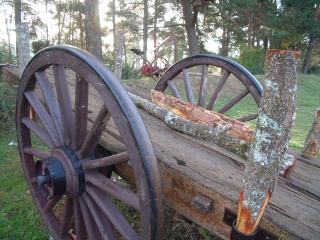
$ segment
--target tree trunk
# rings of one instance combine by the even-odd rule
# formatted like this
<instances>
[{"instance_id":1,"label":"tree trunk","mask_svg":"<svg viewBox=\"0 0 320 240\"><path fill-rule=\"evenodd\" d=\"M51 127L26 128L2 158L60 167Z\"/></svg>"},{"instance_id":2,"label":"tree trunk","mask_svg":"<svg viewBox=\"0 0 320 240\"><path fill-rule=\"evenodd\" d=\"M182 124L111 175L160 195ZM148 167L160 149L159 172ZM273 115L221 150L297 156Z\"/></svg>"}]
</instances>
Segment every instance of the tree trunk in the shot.
<instances>
[{"instance_id":1,"label":"tree trunk","mask_svg":"<svg viewBox=\"0 0 320 240\"><path fill-rule=\"evenodd\" d=\"M116 35L116 7L115 0L113 0L112 3L112 9L113 7L112 12L112 30L114 42L114 52L116 48L116 40L117 42Z\"/></svg>"},{"instance_id":2,"label":"tree trunk","mask_svg":"<svg viewBox=\"0 0 320 240\"><path fill-rule=\"evenodd\" d=\"M199 54L200 52L197 35L196 32L197 12L192 13L192 6L189 0L181 0L181 2L183 10L183 15L185 22L185 27L187 34L188 43L189 47L189 54L192 55Z\"/></svg>"},{"instance_id":3,"label":"tree trunk","mask_svg":"<svg viewBox=\"0 0 320 240\"><path fill-rule=\"evenodd\" d=\"M318 110L317 108L316 116L313 124L306 139L303 151L303 154L313 157L317 157L318 154L320 149L320 107Z\"/></svg>"},{"instance_id":4,"label":"tree trunk","mask_svg":"<svg viewBox=\"0 0 320 240\"><path fill-rule=\"evenodd\" d=\"M154 42L154 46L153 46L155 50L154 51L155 62L156 62L156 58L158 54L157 53L158 49L156 49L157 45L157 37L158 31L157 27L158 15L158 0L155 0L154 3L154 24L153 29L154 27L153 32Z\"/></svg>"},{"instance_id":5,"label":"tree trunk","mask_svg":"<svg viewBox=\"0 0 320 240\"><path fill-rule=\"evenodd\" d=\"M311 34L309 38L309 40L307 48L305 57L303 63L302 71L305 75L306 74L308 73L308 69L310 65L312 57L312 53L314 48L316 44L316 38Z\"/></svg>"},{"instance_id":6,"label":"tree trunk","mask_svg":"<svg viewBox=\"0 0 320 240\"><path fill-rule=\"evenodd\" d=\"M119 81L121 81L122 70L123 62L124 44L124 33L121 31L117 31L116 34L115 41L114 60L114 73Z\"/></svg>"},{"instance_id":7,"label":"tree trunk","mask_svg":"<svg viewBox=\"0 0 320 240\"><path fill-rule=\"evenodd\" d=\"M148 1L146 0L144 0L144 8L143 25L143 47L144 57L147 58L147 48L148 50L147 46L148 32L148 20L149 16L148 7Z\"/></svg>"},{"instance_id":8,"label":"tree trunk","mask_svg":"<svg viewBox=\"0 0 320 240\"><path fill-rule=\"evenodd\" d=\"M253 11L249 11L248 14L248 32L247 36L248 38L247 42L248 46L253 46L253 39L252 41L253 37L253 13L254 15Z\"/></svg>"},{"instance_id":9,"label":"tree trunk","mask_svg":"<svg viewBox=\"0 0 320 240\"><path fill-rule=\"evenodd\" d=\"M84 49L84 34L85 30L84 29L83 19L82 15L83 16L81 11L80 8L78 12L79 16L79 20L80 36L80 48L83 49ZM78 4L80 3L78 0Z\"/></svg>"},{"instance_id":10,"label":"tree trunk","mask_svg":"<svg viewBox=\"0 0 320 240\"><path fill-rule=\"evenodd\" d=\"M18 56L17 54L19 68L22 74L30 59L30 40L28 23L21 23L20 27L19 25L18 28L18 34L17 38L18 42L18 48L17 46L18 52Z\"/></svg>"},{"instance_id":11,"label":"tree trunk","mask_svg":"<svg viewBox=\"0 0 320 240\"><path fill-rule=\"evenodd\" d=\"M294 51L272 50L268 50L265 64L265 89L260 103L260 107L255 136L249 155L248 161L245 172L243 190L241 190L236 228L240 233L247 234L251 234L255 232L261 218L275 187L280 170L280 168L284 161L283 157L287 149L294 120L296 101L297 80L299 60L299 53ZM230 239L236 239L234 234L237 232L234 228Z\"/></svg>"},{"instance_id":12,"label":"tree trunk","mask_svg":"<svg viewBox=\"0 0 320 240\"><path fill-rule=\"evenodd\" d=\"M5 21L6 29L8 44L8 51L9 59L9 63L13 63L13 57L11 49L11 42L10 33L8 25L8 19L6 13L5 16Z\"/></svg>"},{"instance_id":13,"label":"tree trunk","mask_svg":"<svg viewBox=\"0 0 320 240\"><path fill-rule=\"evenodd\" d=\"M305 57L303 63L302 71L305 75L306 74L308 73L308 69L310 65L312 57L313 50L316 44L317 40L313 31L309 35L309 40L307 48ZM315 22L317 22L319 18L320 7L319 3L315 5L313 20Z\"/></svg>"},{"instance_id":14,"label":"tree trunk","mask_svg":"<svg viewBox=\"0 0 320 240\"><path fill-rule=\"evenodd\" d=\"M179 59L178 42L178 40L174 30L174 28L171 33L172 35L173 53L174 51L174 62L177 62Z\"/></svg>"},{"instance_id":15,"label":"tree trunk","mask_svg":"<svg viewBox=\"0 0 320 240\"><path fill-rule=\"evenodd\" d=\"M21 24L21 0L14 0L14 6L15 20L16 36L18 36L19 32L18 34L18 29ZM16 38L16 56L18 56L19 48L18 50L19 45L18 38ZM18 64L19 66L19 63Z\"/></svg>"},{"instance_id":16,"label":"tree trunk","mask_svg":"<svg viewBox=\"0 0 320 240\"><path fill-rule=\"evenodd\" d=\"M219 54L223 56L228 57L229 50L230 38L230 33L229 29L225 26L223 26L222 30L221 47L220 52Z\"/></svg>"},{"instance_id":17,"label":"tree trunk","mask_svg":"<svg viewBox=\"0 0 320 240\"><path fill-rule=\"evenodd\" d=\"M98 59L103 60L102 55L102 47L101 32L99 16L99 1L97 0L86 0L85 3L85 11L86 15L85 19L86 25L86 46L87 50L98 58Z\"/></svg>"}]
</instances>

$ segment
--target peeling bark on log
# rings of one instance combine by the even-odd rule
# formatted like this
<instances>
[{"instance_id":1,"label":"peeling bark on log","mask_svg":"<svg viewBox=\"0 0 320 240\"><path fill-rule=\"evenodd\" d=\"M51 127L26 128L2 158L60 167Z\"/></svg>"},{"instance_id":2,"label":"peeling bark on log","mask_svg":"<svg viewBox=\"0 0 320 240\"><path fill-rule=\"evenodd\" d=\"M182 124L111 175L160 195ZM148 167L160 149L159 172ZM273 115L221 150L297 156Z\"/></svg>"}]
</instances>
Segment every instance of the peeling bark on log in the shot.
<instances>
[{"instance_id":1,"label":"peeling bark on log","mask_svg":"<svg viewBox=\"0 0 320 240\"><path fill-rule=\"evenodd\" d=\"M192 104L170 96L167 96L161 92L152 91L152 99L161 106L158 106L147 100L129 92L131 98L137 106L143 109L152 115L163 121L171 128L195 138L200 139L214 143L221 147L246 159L251 146L251 142L253 138L254 130L247 126L242 122L219 113L208 111ZM285 160L281 166L280 175L285 178L289 177L294 168L296 160L295 157L289 154L285 154Z\"/></svg>"},{"instance_id":2,"label":"peeling bark on log","mask_svg":"<svg viewBox=\"0 0 320 240\"><path fill-rule=\"evenodd\" d=\"M254 130L249 126L240 121L222 114L207 110L203 108L193 104L171 96L166 95L162 92L151 90L151 96L152 102L159 106L165 109L174 113L180 117L190 120L190 121L209 126L222 128L226 133L234 137L239 138L243 140L251 142L254 132Z\"/></svg>"},{"instance_id":3,"label":"peeling bark on log","mask_svg":"<svg viewBox=\"0 0 320 240\"><path fill-rule=\"evenodd\" d=\"M306 139L304 147L303 152L304 155L313 157L317 157L318 154L320 149L320 108L317 110L315 119L310 131Z\"/></svg>"},{"instance_id":4,"label":"peeling bark on log","mask_svg":"<svg viewBox=\"0 0 320 240\"><path fill-rule=\"evenodd\" d=\"M252 234L256 229L273 192L278 178L281 166L284 160L284 154L287 149L295 116L296 96L297 85L296 81L298 72L298 66L300 61L298 52L277 50L268 50L265 64L265 89L261 100L256 132L253 144L250 150L244 178L244 185L240 197L237 222L236 226L237 230L245 234Z\"/></svg>"}]
</instances>

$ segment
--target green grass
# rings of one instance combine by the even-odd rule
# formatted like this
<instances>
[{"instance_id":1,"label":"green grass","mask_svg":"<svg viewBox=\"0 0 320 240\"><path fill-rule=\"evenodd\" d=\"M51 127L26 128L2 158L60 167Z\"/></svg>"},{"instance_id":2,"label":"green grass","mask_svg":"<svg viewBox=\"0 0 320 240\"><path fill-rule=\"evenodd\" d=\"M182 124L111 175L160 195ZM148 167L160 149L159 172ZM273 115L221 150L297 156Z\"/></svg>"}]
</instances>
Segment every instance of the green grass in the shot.
<instances>
[{"instance_id":1,"label":"green grass","mask_svg":"<svg viewBox=\"0 0 320 240\"><path fill-rule=\"evenodd\" d=\"M15 119L14 115L15 109L16 92L3 82L0 82L0 165L0 239L5 240L48 239L49 234L38 213L34 204L31 195L27 194L28 187L24 177L22 167L20 161L18 150L16 145L9 145L9 143L16 143L15 123Z\"/></svg>"},{"instance_id":2,"label":"green grass","mask_svg":"<svg viewBox=\"0 0 320 240\"><path fill-rule=\"evenodd\" d=\"M49 235L36 209L31 196L27 192L28 188L24 178L22 168L20 162L17 146L9 146L8 144L12 141L16 141L14 134L10 133L6 135L1 135L0 138L0 211L0 235L2 240L37 239L48 239Z\"/></svg>"},{"instance_id":3,"label":"green grass","mask_svg":"<svg viewBox=\"0 0 320 240\"><path fill-rule=\"evenodd\" d=\"M298 80L298 86L295 124L292 132L292 136L290 142L289 147L297 151L301 152L303 148L306 138L310 130L315 118L316 111L320 106L320 75L299 75ZM259 80L262 84L264 76L260 75L255 77ZM317 157L320 158L320 152Z\"/></svg>"},{"instance_id":4,"label":"green grass","mask_svg":"<svg viewBox=\"0 0 320 240\"><path fill-rule=\"evenodd\" d=\"M294 127L290 143L290 147L298 151L302 151L304 144L306 138L314 121L316 111L320 106L320 76L312 75L301 75L298 79L298 93L297 106L295 127ZM317 156L320 157L320 154Z\"/></svg>"}]
</instances>

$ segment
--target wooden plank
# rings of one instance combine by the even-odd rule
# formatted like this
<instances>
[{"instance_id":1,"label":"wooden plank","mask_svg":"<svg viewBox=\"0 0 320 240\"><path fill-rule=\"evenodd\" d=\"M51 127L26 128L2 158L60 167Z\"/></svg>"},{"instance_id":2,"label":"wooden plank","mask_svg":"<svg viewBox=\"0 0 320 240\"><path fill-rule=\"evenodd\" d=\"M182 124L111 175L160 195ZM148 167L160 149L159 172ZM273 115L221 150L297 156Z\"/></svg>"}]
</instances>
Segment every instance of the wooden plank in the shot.
<instances>
[{"instance_id":1,"label":"wooden plank","mask_svg":"<svg viewBox=\"0 0 320 240\"><path fill-rule=\"evenodd\" d=\"M244 161L238 156L206 142L188 137L169 128L162 122L141 110L141 114L152 140L158 160L160 165L166 204L191 220L196 222L224 239L228 239L231 228L222 222L225 207L236 212L242 182ZM305 162L299 161L296 168L289 180L281 178L260 225L285 239L317 239L320 233L319 215L320 211L320 190L317 185L320 177L317 173L320 169L316 166L312 166ZM213 208L206 212L202 212L193 205L192 200L200 193L213 200Z\"/></svg>"},{"instance_id":2,"label":"wooden plank","mask_svg":"<svg viewBox=\"0 0 320 240\"><path fill-rule=\"evenodd\" d=\"M7 82L10 86L15 87L16 87L19 85L20 81L20 75L21 73L18 67L10 65L2 65L1 68L1 77L3 81Z\"/></svg>"}]
</instances>

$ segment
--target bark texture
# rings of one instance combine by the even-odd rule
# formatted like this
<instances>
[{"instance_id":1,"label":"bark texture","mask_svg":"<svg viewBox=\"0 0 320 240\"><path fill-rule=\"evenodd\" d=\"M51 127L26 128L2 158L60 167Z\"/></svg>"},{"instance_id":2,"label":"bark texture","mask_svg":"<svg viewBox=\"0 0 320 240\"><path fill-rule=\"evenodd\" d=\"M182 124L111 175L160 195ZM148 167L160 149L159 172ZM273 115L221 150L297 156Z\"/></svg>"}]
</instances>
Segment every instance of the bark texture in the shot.
<instances>
[{"instance_id":1,"label":"bark texture","mask_svg":"<svg viewBox=\"0 0 320 240\"><path fill-rule=\"evenodd\" d=\"M195 138L204 140L215 144L246 159L247 159L249 150L250 149L254 134L254 130L242 122L224 115L210 111L173 97L171 96L167 96L161 92L155 91L151 92L153 103L146 99L140 97L131 93L129 93L132 99L137 106L143 109L152 115L163 121L171 128ZM289 177L293 170L294 169L295 157L289 154L285 154L285 160L281 166L280 173L281 177Z\"/></svg>"},{"instance_id":2,"label":"bark texture","mask_svg":"<svg viewBox=\"0 0 320 240\"><path fill-rule=\"evenodd\" d=\"M20 23L22 24L18 26L18 39L17 37L18 43L18 48L17 46L18 54L18 63L21 74L22 73L27 65L30 59L30 43L29 28L28 23L24 22L25 23Z\"/></svg>"},{"instance_id":3,"label":"bark texture","mask_svg":"<svg viewBox=\"0 0 320 240\"><path fill-rule=\"evenodd\" d=\"M193 12L192 10L192 6L189 0L181 0L181 4L183 9L183 15L185 22L185 29L186 29L190 55L193 55L201 53L200 52L196 30L197 15L198 13L197 11Z\"/></svg>"},{"instance_id":4,"label":"bark texture","mask_svg":"<svg viewBox=\"0 0 320 240\"><path fill-rule=\"evenodd\" d=\"M316 116L314 122L306 139L303 151L303 154L313 157L317 157L318 154L320 149L320 107L318 110L317 108Z\"/></svg>"},{"instance_id":5,"label":"bark texture","mask_svg":"<svg viewBox=\"0 0 320 240\"><path fill-rule=\"evenodd\" d=\"M152 102L161 107L175 114L180 117L196 123L209 126L218 128L225 132L225 133L237 138L250 142L253 140L254 129L240 121L234 119L222 114L207 110L203 108L193 104L171 96L166 95L162 92L152 90L151 93Z\"/></svg>"},{"instance_id":6,"label":"bark texture","mask_svg":"<svg viewBox=\"0 0 320 240\"><path fill-rule=\"evenodd\" d=\"M115 41L114 60L114 73L119 81L121 81L122 69L123 64L124 46L124 34L122 31L118 31L116 32Z\"/></svg>"},{"instance_id":7,"label":"bark texture","mask_svg":"<svg viewBox=\"0 0 320 240\"><path fill-rule=\"evenodd\" d=\"M268 50L265 62L265 89L261 101L254 141L250 150L244 178L244 185L240 197L237 222L236 227L239 231L246 234L250 234L255 231L264 211L273 192L280 172L281 166L285 160L284 155L287 149L290 138L295 116L297 82L296 82L300 60L298 52L277 50Z\"/></svg>"},{"instance_id":8,"label":"bark texture","mask_svg":"<svg viewBox=\"0 0 320 240\"><path fill-rule=\"evenodd\" d=\"M87 51L91 53L101 60L103 59L102 56L102 47L101 32L99 14L99 1L97 0L86 0L85 3L85 7L86 19L85 17L86 25L86 45Z\"/></svg>"}]
</instances>

